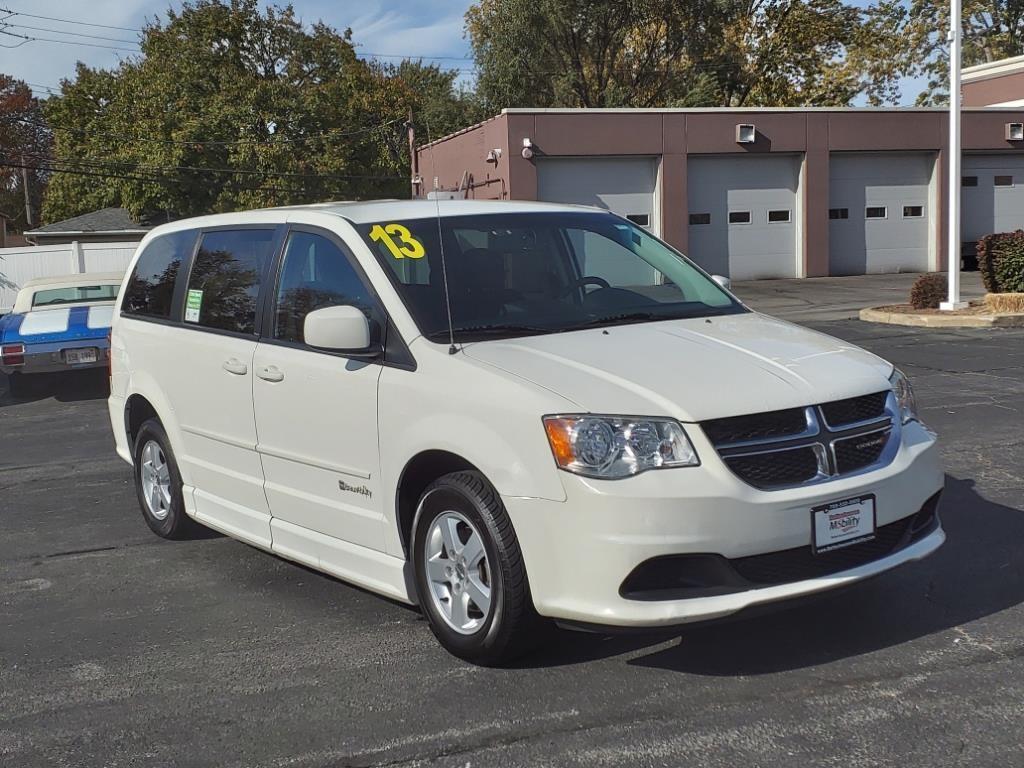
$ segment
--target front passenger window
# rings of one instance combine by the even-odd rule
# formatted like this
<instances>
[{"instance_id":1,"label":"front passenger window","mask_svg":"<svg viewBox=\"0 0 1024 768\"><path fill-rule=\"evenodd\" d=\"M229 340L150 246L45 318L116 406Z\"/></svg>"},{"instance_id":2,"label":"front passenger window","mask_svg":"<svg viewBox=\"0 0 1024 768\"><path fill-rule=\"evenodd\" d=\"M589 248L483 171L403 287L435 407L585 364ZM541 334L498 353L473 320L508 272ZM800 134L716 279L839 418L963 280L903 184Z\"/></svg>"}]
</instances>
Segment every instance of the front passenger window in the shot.
<instances>
[{"instance_id":1,"label":"front passenger window","mask_svg":"<svg viewBox=\"0 0 1024 768\"><path fill-rule=\"evenodd\" d=\"M293 232L288 238L277 295L274 324L274 339L302 343L304 322L307 314L317 309L344 304L357 306L369 315L373 304L370 293L345 254L333 243L323 236L304 232Z\"/></svg>"}]
</instances>

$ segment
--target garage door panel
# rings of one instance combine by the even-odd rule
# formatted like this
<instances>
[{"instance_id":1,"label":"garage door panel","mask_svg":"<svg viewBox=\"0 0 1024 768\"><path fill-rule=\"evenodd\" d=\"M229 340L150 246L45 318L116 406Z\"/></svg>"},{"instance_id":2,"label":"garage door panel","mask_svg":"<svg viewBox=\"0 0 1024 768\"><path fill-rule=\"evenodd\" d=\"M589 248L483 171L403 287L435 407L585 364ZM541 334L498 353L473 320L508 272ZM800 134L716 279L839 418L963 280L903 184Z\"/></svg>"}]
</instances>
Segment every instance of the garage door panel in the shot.
<instances>
[{"instance_id":1,"label":"garage door panel","mask_svg":"<svg viewBox=\"0 0 1024 768\"><path fill-rule=\"evenodd\" d=\"M830 159L829 231L830 235L830 275L844 275L927 270L930 264L931 178L934 162L934 154L834 154Z\"/></svg>"},{"instance_id":2,"label":"garage door panel","mask_svg":"<svg viewBox=\"0 0 1024 768\"><path fill-rule=\"evenodd\" d=\"M655 195L657 176L657 165L653 158L545 158L537 161L538 186L538 198L543 201L600 207L641 223L646 219L650 228L655 232Z\"/></svg>"},{"instance_id":3,"label":"garage door panel","mask_svg":"<svg viewBox=\"0 0 1024 768\"><path fill-rule=\"evenodd\" d=\"M794 156L750 157L690 157L688 163L688 193L691 222L689 228L689 255L708 271L738 280L766 278L795 277L798 269L796 244L797 198L800 171L799 158ZM769 223L769 211L788 212L788 221ZM730 214L747 217L748 223L730 223Z\"/></svg>"},{"instance_id":4,"label":"garage door panel","mask_svg":"<svg viewBox=\"0 0 1024 768\"><path fill-rule=\"evenodd\" d=\"M973 179L974 185L961 187L962 212L961 237L964 242L974 242L989 234L1013 231L1024 228L1024 157L1017 155L990 155L978 156L966 155L962 163L962 176L966 179ZM1003 177L1004 185L996 186L996 177ZM1005 186L1007 179L1011 183Z\"/></svg>"}]
</instances>

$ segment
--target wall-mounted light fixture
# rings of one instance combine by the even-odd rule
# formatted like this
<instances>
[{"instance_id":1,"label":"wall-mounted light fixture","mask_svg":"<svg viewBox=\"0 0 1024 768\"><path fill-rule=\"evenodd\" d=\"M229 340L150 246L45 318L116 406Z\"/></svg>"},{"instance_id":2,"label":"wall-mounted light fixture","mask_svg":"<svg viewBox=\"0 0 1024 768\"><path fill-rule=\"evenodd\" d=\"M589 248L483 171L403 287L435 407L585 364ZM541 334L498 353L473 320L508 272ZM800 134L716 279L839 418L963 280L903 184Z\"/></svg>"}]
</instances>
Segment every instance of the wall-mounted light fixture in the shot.
<instances>
[{"instance_id":1,"label":"wall-mounted light fixture","mask_svg":"<svg viewBox=\"0 0 1024 768\"><path fill-rule=\"evenodd\" d=\"M1006 123L1006 141L1024 141L1024 123Z\"/></svg>"},{"instance_id":2,"label":"wall-mounted light fixture","mask_svg":"<svg viewBox=\"0 0 1024 768\"><path fill-rule=\"evenodd\" d=\"M751 144L756 142L757 132L754 124L736 124L736 142L742 144Z\"/></svg>"},{"instance_id":3,"label":"wall-mounted light fixture","mask_svg":"<svg viewBox=\"0 0 1024 768\"><path fill-rule=\"evenodd\" d=\"M486 162L491 164L497 165L500 158L502 154L501 148L495 148L488 151L486 158Z\"/></svg>"},{"instance_id":4,"label":"wall-mounted light fixture","mask_svg":"<svg viewBox=\"0 0 1024 768\"><path fill-rule=\"evenodd\" d=\"M530 138L524 138L522 142L522 157L528 160L534 158L534 146Z\"/></svg>"}]
</instances>

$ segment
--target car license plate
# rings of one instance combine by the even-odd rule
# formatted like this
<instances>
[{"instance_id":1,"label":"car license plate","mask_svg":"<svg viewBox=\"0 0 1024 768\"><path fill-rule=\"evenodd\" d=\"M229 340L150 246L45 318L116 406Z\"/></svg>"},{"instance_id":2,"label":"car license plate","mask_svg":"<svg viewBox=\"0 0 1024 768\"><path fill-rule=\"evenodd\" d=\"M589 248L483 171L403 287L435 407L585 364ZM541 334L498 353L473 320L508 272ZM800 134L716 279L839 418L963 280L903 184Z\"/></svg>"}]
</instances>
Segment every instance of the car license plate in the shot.
<instances>
[{"instance_id":1,"label":"car license plate","mask_svg":"<svg viewBox=\"0 0 1024 768\"><path fill-rule=\"evenodd\" d=\"M80 364L95 363L98 357L96 348L84 348L80 349L65 350L65 362L70 365Z\"/></svg>"},{"instance_id":2,"label":"car license plate","mask_svg":"<svg viewBox=\"0 0 1024 768\"><path fill-rule=\"evenodd\" d=\"M815 507L811 509L814 553L819 554L873 539L876 533L875 495L864 495Z\"/></svg>"}]
</instances>

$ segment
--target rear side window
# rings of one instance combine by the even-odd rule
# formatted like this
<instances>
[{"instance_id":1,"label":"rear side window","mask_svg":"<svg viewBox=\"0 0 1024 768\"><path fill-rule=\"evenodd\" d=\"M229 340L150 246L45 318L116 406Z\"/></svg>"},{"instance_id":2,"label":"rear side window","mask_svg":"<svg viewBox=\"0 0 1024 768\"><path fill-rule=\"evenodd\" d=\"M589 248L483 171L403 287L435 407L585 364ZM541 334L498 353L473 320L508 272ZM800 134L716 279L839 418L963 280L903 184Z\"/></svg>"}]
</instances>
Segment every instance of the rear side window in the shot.
<instances>
[{"instance_id":1,"label":"rear side window","mask_svg":"<svg viewBox=\"0 0 1024 768\"><path fill-rule=\"evenodd\" d=\"M304 341L303 327L306 315L317 309L345 304L356 306L370 315L374 306L370 293L344 253L334 243L322 236L304 232L293 232L288 239L277 295L274 324L274 339L300 343Z\"/></svg>"},{"instance_id":2,"label":"rear side window","mask_svg":"<svg viewBox=\"0 0 1024 768\"><path fill-rule=\"evenodd\" d=\"M32 307L39 307L88 302L113 301L117 296L119 285L108 285L75 286L60 288L39 290L35 292L32 299Z\"/></svg>"},{"instance_id":3,"label":"rear side window","mask_svg":"<svg viewBox=\"0 0 1024 768\"><path fill-rule=\"evenodd\" d=\"M210 328L246 334L255 334L257 305L260 287L271 252L274 229L248 229L207 232L203 235L190 275L185 301L184 321Z\"/></svg>"},{"instance_id":4,"label":"rear side window","mask_svg":"<svg viewBox=\"0 0 1024 768\"><path fill-rule=\"evenodd\" d=\"M125 314L170 319L176 280L182 263L194 244L196 233L188 230L169 234L158 238L149 243L140 255L126 289L121 309Z\"/></svg>"}]
</instances>

